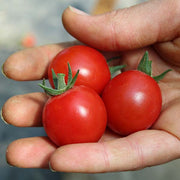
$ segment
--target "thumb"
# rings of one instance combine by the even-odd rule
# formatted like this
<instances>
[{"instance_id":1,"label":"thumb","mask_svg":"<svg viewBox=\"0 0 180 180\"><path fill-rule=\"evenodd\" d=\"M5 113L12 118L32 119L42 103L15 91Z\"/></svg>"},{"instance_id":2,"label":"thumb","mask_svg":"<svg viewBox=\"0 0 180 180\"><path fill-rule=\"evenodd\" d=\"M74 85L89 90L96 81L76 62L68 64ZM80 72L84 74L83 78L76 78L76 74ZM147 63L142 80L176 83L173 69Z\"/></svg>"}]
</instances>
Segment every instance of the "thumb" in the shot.
<instances>
[{"instance_id":1,"label":"thumb","mask_svg":"<svg viewBox=\"0 0 180 180\"><path fill-rule=\"evenodd\" d=\"M62 18L63 23L66 30L73 36L80 41L84 43L102 50L116 51L117 50L128 50L142 47L156 43L161 42L167 41L171 40L177 36L179 32L178 33L180 23L179 19L180 13L180 0L152 0L147 2L134 6L125 9L121 9L104 14L95 16L91 16L84 13L72 7L67 8L64 12Z\"/></svg>"}]
</instances>

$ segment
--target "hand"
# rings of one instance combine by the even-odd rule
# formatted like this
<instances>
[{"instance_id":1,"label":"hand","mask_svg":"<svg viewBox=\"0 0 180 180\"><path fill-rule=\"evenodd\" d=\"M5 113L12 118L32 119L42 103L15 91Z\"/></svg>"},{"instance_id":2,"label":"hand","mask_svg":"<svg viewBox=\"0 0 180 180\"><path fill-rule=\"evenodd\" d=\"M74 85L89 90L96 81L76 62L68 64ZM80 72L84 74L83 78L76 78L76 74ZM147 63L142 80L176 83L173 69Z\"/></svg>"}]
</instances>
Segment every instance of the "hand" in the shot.
<instances>
[{"instance_id":1,"label":"hand","mask_svg":"<svg viewBox=\"0 0 180 180\"><path fill-rule=\"evenodd\" d=\"M120 55L120 64L127 64L128 69L135 69L145 50L149 50L150 58L153 62L153 73L156 75L170 68L174 71L169 72L163 80L159 84L162 91L163 101L163 105L161 114L156 122L151 129L137 132L126 137L121 137L107 129L99 143L91 143L67 145L58 148L46 137L37 137L21 139L15 141L10 144L7 150L7 160L9 164L20 167L29 168L46 168L50 166L54 171L75 172L83 172L90 173L119 171L140 169L149 166L161 164L176 159L180 157L180 134L179 127L180 123L179 119L180 115L180 73L180 36L180 0L152 0L145 3L126 9L114 11L103 15L95 16L89 16L79 12L71 7L66 9L63 15L63 23L68 32L80 41L84 43L104 51L106 56ZM17 52L8 58L3 67L5 73L7 77L17 80L32 80L41 79L47 76L47 65L58 52L69 44L63 44L49 45ZM41 114L43 106L47 99L46 95L42 93L31 93L33 94L20 95L10 98L3 106L2 113L4 120L10 124L17 126L41 126Z\"/></svg>"}]
</instances>

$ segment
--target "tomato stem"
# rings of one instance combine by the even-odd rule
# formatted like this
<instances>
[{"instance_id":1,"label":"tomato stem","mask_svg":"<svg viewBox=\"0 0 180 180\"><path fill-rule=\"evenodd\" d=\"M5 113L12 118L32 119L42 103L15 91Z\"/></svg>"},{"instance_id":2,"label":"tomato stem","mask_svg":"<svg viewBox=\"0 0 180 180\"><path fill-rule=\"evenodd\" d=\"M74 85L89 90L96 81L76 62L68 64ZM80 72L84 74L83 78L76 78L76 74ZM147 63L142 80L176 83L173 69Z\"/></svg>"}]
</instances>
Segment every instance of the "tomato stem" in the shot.
<instances>
[{"instance_id":1,"label":"tomato stem","mask_svg":"<svg viewBox=\"0 0 180 180\"><path fill-rule=\"evenodd\" d=\"M109 66L110 74L111 72L111 77L113 78L115 73L120 70L124 68L125 67L127 66L125 65L119 65L115 66Z\"/></svg>"},{"instance_id":2,"label":"tomato stem","mask_svg":"<svg viewBox=\"0 0 180 180\"><path fill-rule=\"evenodd\" d=\"M173 70L169 69L165 71L161 74L157 76L153 76L153 79L157 82L158 82L162 79L163 79L166 74L170 71L171 71Z\"/></svg>"},{"instance_id":3,"label":"tomato stem","mask_svg":"<svg viewBox=\"0 0 180 180\"><path fill-rule=\"evenodd\" d=\"M139 64L137 69L142 72L146 73L147 75L152 76L152 61L149 60L148 51L146 51L141 60Z\"/></svg>"},{"instance_id":4,"label":"tomato stem","mask_svg":"<svg viewBox=\"0 0 180 180\"><path fill-rule=\"evenodd\" d=\"M39 84L40 87L43 88L46 94L53 96L59 95L65 92L74 86L75 83L79 73L79 69L76 73L74 77L72 77L72 72L69 62L68 65L68 81L66 85L65 80L65 74L61 73L57 73L57 76L53 69L52 68L52 72L54 87L55 87L54 89L46 86L45 83L45 81L44 78L42 84Z\"/></svg>"},{"instance_id":5,"label":"tomato stem","mask_svg":"<svg viewBox=\"0 0 180 180\"><path fill-rule=\"evenodd\" d=\"M157 82L158 82L163 79L166 74L170 71L172 70L170 69L169 69L165 71L161 74L157 76L152 76L152 61L149 60L149 56L148 51L146 51L143 56L138 66L137 70L138 70L145 73L146 74L150 76Z\"/></svg>"}]
</instances>

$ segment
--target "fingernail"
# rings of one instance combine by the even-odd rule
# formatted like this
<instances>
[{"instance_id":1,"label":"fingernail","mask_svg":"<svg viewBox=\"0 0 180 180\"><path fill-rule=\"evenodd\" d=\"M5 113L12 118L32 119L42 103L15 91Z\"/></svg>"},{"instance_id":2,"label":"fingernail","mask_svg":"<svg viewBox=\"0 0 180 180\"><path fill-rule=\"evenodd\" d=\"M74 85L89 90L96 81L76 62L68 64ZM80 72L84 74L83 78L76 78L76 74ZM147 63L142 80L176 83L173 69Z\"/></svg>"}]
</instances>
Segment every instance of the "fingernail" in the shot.
<instances>
[{"instance_id":1,"label":"fingernail","mask_svg":"<svg viewBox=\"0 0 180 180\"><path fill-rule=\"evenodd\" d=\"M74 13L81 15L89 15L83 11L78 9L71 6L69 6L69 9Z\"/></svg>"},{"instance_id":2,"label":"fingernail","mask_svg":"<svg viewBox=\"0 0 180 180\"><path fill-rule=\"evenodd\" d=\"M56 172L54 169L53 170L49 161L49 168L52 172Z\"/></svg>"},{"instance_id":3,"label":"fingernail","mask_svg":"<svg viewBox=\"0 0 180 180\"><path fill-rule=\"evenodd\" d=\"M2 114L2 108L1 111L1 118L4 123L8 125L8 124L4 119L4 118Z\"/></svg>"}]
</instances>

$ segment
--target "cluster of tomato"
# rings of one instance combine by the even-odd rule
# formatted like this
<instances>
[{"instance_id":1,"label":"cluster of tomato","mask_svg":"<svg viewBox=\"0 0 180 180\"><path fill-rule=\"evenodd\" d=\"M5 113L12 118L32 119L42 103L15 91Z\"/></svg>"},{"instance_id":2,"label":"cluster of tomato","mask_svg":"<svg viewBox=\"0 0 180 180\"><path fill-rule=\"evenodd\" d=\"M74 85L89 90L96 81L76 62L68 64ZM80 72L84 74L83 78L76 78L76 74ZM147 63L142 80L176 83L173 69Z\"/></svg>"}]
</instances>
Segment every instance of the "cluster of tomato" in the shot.
<instances>
[{"instance_id":1,"label":"cluster of tomato","mask_svg":"<svg viewBox=\"0 0 180 180\"><path fill-rule=\"evenodd\" d=\"M96 142L101 138L105 131L107 126L113 131L123 136L151 127L160 114L162 103L161 91L155 79L149 74L145 73L144 69L147 68L147 64L151 64L148 60L148 55L146 52L137 70L131 70L123 72L111 79L111 74L110 69L104 56L98 51L87 46L78 45L70 47L58 53L49 66L48 73L48 78L52 88L45 87L45 81L40 85L50 97L44 107L43 114L43 125L47 134L52 141L58 146L75 143Z\"/></svg>"}]
</instances>

